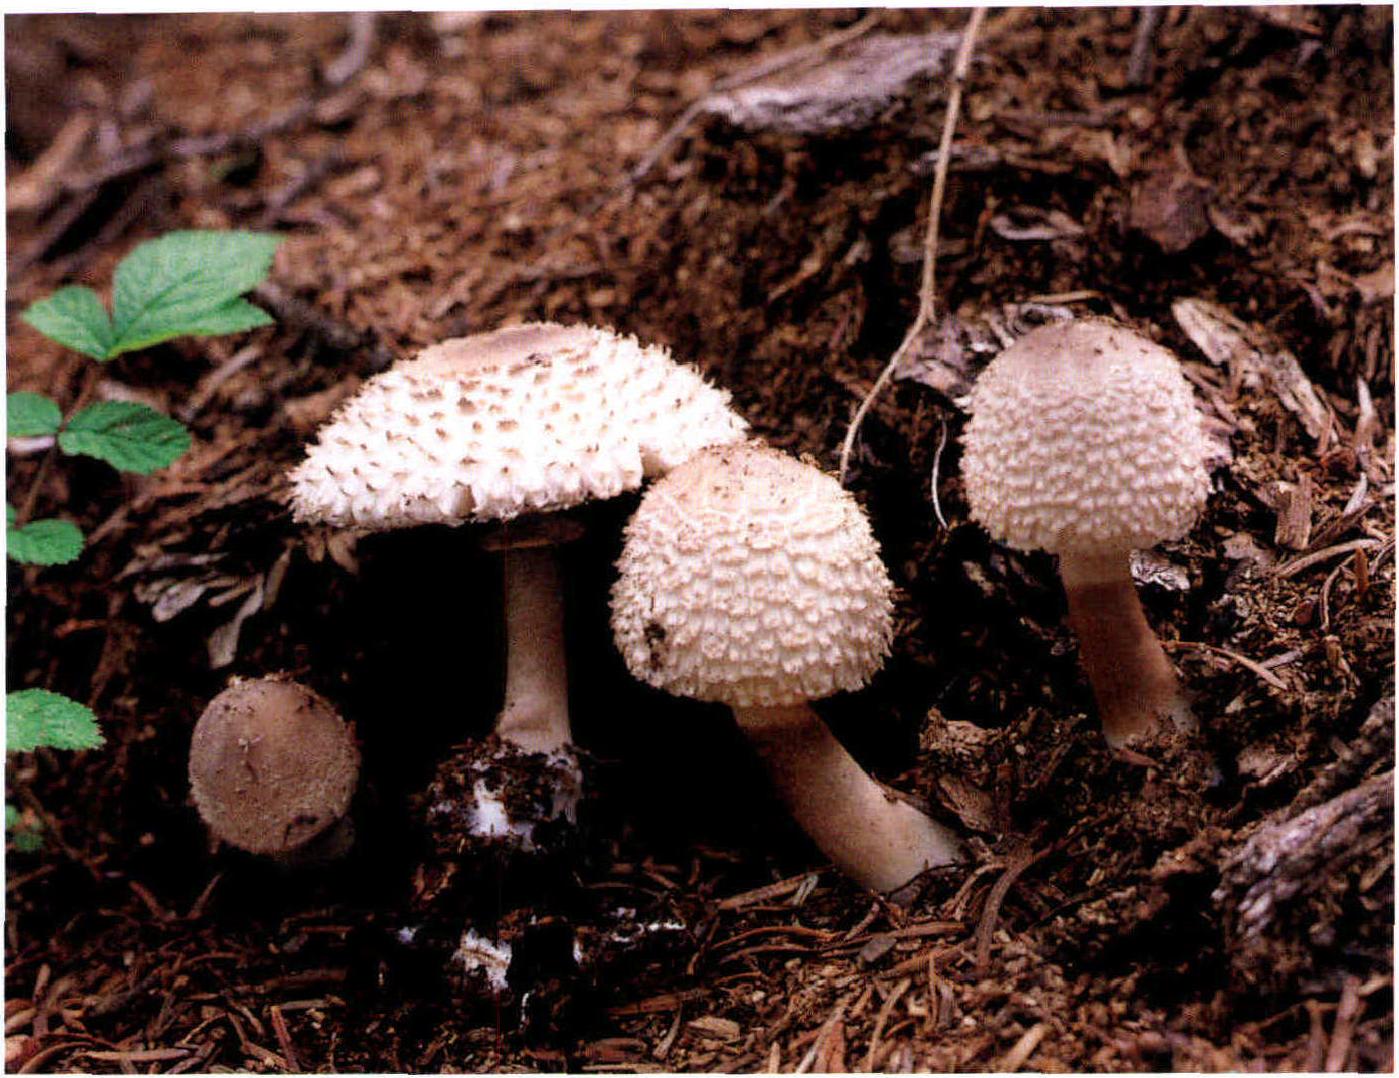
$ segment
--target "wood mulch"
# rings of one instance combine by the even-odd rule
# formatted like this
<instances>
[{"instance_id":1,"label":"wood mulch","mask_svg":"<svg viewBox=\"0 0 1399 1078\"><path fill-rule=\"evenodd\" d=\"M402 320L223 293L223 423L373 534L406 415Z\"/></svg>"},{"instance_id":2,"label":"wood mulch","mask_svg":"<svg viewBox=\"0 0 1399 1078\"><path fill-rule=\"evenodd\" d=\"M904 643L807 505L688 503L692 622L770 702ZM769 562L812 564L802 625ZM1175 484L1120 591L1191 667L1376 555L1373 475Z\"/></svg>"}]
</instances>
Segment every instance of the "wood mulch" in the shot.
<instances>
[{"instance_id":1,"label":"wood mulch","mask_svg":"<svg viewBox=\"0 0 1399 1078\"><path fill-rule=\"evenodd\" d=\"M17 1071L514 1071L1385 1070L1393 1066L1394 456L1392 13L1390 9L1167 7L1144 30L1134 9L989 11L967 87L943 212L937 325L866 419L850 473L901 590L896 654L869 690L821 706L860 760L972 837L973 865L932 879L908 909L877 900L836 877L783 814L723 712L650 694L629 679L610 647L605 598L631 497L592 511L589 536L569 551L572 695L590 779L584 846L558 878L483 877L476 902L524 934L567 923L592 958L576 976L549 968L502 1002L453 1000L437 951L410 945L426 850L416 798L454 742L485 732L500 701L497 578L470 536L437 529L362 539L294 527L282 479L315 429L364 378L426 343L524 318L598 321L667 345L726 387L759 434L833 468L846 424L912 320L944 83L934 70L851 129L808 134L736 124L702 103L713 89L760 85L788 49L809 72L880 34L959 30L964 11L797 11L8 18L8 385L73 401L80 393L145 399L190 423L196 446L169 470L139 481L70 459L45 471L36 504L82 523L90 545L74 566L9 570L8 687L47 686L91 703L109 738L101 752L10 759L8 798L45 828L40 852L7 852L6 1062ZM1010 331L1067 312L1117 315L1180 353L1217 443L1210 507L1190 538L1144 555L1136 567L1146 608L1197 702L1206 745L1164 743L1114 758L1101 745L1050 559L999 548L968 520L957 468L961 392ZM341 705L366 749L353 852L341 863L293 872L210 847L188 802L184 759L194 718L230 676L284 670ZM94 370L18 321L24 306L67 282L108 289L114 264L138 241L178 227L275 229L288 237L259 300L278 324L234 339L171 343ZM10 502L28 497L43 454L10 447ZM437 909L435 930L459 930L474 912Z\"/></svg>"}]
</instances>

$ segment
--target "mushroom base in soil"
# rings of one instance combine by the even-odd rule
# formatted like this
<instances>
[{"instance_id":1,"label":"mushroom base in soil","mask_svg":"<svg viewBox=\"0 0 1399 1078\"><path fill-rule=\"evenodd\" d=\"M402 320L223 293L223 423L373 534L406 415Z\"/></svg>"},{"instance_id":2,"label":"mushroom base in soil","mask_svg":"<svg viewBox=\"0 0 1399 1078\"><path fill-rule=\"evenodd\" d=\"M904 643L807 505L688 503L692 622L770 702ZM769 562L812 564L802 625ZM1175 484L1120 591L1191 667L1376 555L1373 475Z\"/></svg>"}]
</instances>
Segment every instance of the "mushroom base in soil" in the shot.
<instances>
[{"instance_id":1,"label":"mushroom base in soil","mask_svg":"<svg viewBox=\"0 0 1399 1078\"><path fill-rule=\"evenodd\" d=\"M1060 573L1069 606L1069 622L1078 637L1081 661L1092 685L1106 740L1114 749L1168 729L1191 732L1198 727L1189 702L1162 645L1147 623L1130 570L1130 553L1125 552L1087 556L1070 553L1060 554Z\"/></svg>"},{"instance_id":2,"label":"mushroom base in soil","mask_svg":"<svg viewBox=\"0 0 1399 1078\"><path fill-rule=\"evenodd\" d=\"M581 535L581 527L563 515L525 517L501 526L483 544L501 556L506 647L505 698L491 738L459 747L440 766L428 796L429 826L438 847L500 846L528 853L565 842L567 831L576 823L583 778L579 757L571 742L562 582L557 545Z\"/></svg>"},{"instance_id":3,"label":"mushroom base in soil","mask_svg":"<svg viewBox=\"0 0 1399 1078\"><path fill-rule=\"evenodd\" d=\"M550 912L542 912L538 901L519 904L501 914L499 895L487 902L477 878L463 879L454 866L454 881L440 881L415 898L412 918L392 933L394 965L399 974L415 983L442 981L447 992L459 1006L490 1006L495 1021L519 1025L524 1031L544 1033L563 1024L562 1016L615 1003L616 986L649 967L693 953L695 935L671 894L636 888L625 891L582 886L571 873L549 889Z\"/></svg>"},{"instance_id":4,"label":"mushroom base in soil","mask_svg":"<svg viewBox=\"0 0 1399 1078\"><path fill-rule=\"evenodd\" d=\"M497 734L458 746L438 766L423 799L431 845L440 856L459 862L474 855L505 856L514 851L540 857L568 849L574 842L583 777L580 761L569 744L548 752L530 752Z\"/></svg>"}]
</instances>

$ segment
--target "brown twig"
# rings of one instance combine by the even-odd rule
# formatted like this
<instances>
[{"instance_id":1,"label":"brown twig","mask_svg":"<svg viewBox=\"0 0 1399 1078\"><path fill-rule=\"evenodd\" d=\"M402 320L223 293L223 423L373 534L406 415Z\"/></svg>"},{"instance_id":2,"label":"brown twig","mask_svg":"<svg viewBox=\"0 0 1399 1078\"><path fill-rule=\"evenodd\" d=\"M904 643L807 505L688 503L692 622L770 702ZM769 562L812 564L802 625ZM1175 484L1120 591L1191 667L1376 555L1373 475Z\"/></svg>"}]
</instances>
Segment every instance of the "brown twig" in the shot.
<instances>
[{"instance_id":1,"label":"brown twig","mask_svg":"<svg viewBox=\"0 0 1399 1078\"><path fill-rule=\"evenodd\" d=\"M798 891L814 873L805 873L721 900L716 906L721 910L737 910L755 904L786 896Z\"/></svg>"},{"instance_id":2,"label":"brown twig","mask_svg":"<svg viewBox=\"0 0 1399 1078\"><path fill-rule=\"evenodd\" d=\"M255 227L262 229L272 228L279 222L288 208L330 175L344 169L348 163L342 149L337 145L320 157L310 162L300 174L267 197L263 209L255 221Z\"/></svg>"},{"instance_id":3,"label":"brown twig","mask_svg":"<svg viewBox=\"0 0 1399 1078\"><path fill-rule=\"evenodd\" d=\"M959 114L963 90L977 36L985 16L985 8L976 8L971 13L961 39L949 80L950 86L930 200L929 217L925 238L922 280L919 296L919 309L912 325L856 412L846 433L840 456L839 476L842 486L846 481L850 456L859 429L872 405L892 377L899 364L923 331L933 320L935 306L935 270L938 250L940 213L945 190L953 136Z\"/></svg>"},{"instance_id":4,"label":"brown twig","mask_svg":"<svg viewBox=\"0 0 1399 1078\"><path fill-rule=\"evenodd\" d=\"M1005 871L992 887L988 895L982 917L976 933L976 949L975 968L978 975L984 975L989 964L990 952L1000 907L1011 887L1030 866L1057 847L1051 845L1037 853L1027 849L1010 862Z\"/></svg>"},{"instance_id":5,"label":"brown twig","mask_svg":"<svg viewBox=\"0 0 1399 1078\"><path fill-rule=\"evenodd\" d=\"M1129 88L1140 89L1148 84L1151 73L1155 35L1161 21L1163 7L1152 6L1139 9L1136 33L1129 57L1125 82Z\"/></svg>"},{"instance_id":6,"label":"brown twig","mask_svg":"<svg viewBox=\"0 0 1399 1078\"><path fill-rule=\"evenodd\" d=\"M1166 649L1187 648L1213 652L1251 671L1268 684L1284 691L1288 689L1288 684L1261 664L1236 652L1207 643L1177 640L1161 642Z\"/></svg>"},{"instance_id":7,"label":"brown twig","mask_svg":"<svg viewBox=\"0 0 1399 1078\"><path fill-rule=\"evenodd\" d=\"M881 1038L889 1017L898 1001L913 983L912 977L905 977L892 990L881 1006L877 1015L862 1070L866 1073L873 1073Z\"/></svg>"},{"instance_id":8,"label":"brown twig","mask_svg":"<svg viewBox=\"0 0 1399 1078\"><path fill-rule=\"evenodd\" d=\"M285 291L271 282L264 282L253 291L252 298L265 307L282 323L307 332L317 344L338 353L360 353L363 357L361 366L364 373L371 374L384 370L394 361L394 355L373 330L357 328L327 315L318 308Z\"/></svg>"}]
</instances>

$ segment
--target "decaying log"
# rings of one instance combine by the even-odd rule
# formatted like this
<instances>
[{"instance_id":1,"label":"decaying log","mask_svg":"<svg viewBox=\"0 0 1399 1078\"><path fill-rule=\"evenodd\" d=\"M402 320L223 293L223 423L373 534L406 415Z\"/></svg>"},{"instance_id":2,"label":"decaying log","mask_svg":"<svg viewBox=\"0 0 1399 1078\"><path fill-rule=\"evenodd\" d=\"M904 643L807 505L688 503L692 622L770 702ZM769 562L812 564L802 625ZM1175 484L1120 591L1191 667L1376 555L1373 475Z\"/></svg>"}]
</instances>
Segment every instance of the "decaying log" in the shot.
<instances>
[{"instance_id":1,"label":"decaying log","mask_svg":"<svg viewBox=\"0 0 1399 1078\"><path fill-rule=\"evenodd\" d=\"M1330 953L1339 960L1347 942L1357 937L1378 945L1381 938L1366 939L1371 928L1383 936L1393 915L1384 910L1392 901L1394 772L1391 768L1316 806L1264 824L1223 860L1221 884L1212 895L1223 916L1233 974L1239 987L1273 992L1305 975L1329 979L1318 957Z\"/></svg>"}]
</instances>

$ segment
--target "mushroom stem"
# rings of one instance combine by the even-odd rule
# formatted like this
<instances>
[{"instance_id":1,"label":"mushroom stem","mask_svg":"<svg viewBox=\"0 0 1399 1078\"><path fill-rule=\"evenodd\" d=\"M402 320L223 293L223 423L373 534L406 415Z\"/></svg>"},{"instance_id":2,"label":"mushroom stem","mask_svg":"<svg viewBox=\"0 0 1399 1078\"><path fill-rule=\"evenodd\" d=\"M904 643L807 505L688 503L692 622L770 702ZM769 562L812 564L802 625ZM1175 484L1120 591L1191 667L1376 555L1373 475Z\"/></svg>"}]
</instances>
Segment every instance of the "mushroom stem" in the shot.
<instances>
[{"instance_id":1,"label":"mushroom stem","mask_svg":"<svg viewBox=\"0 0 1399 1078\"><path fill-rule=\"evenodd\" d=\"M1146 620L1130 570L1129 551L1120 551L1107 554L1060 553L1060 574L1068 601L1070 623L1079 638L1080 657L1094 691L1106 740L1114 749L1161 728L1169 721L1179 730L1195 729L1196 722L1172 666Z\"/></svg>"},{"instance_id":2,"label":"mushroom stem","mask_svg":"<svg viewBox=\"0 0 1399 1078\"><path fill-rule=\"evenodd\" d=\"M810 707L800 704L780 707L733 708L736 720L764 761L775 786L797 822L836 867L864 887L887 893L902 887L924 870L961 860L960 845L954 835L905 802L890 797L850 755Z\"/></svg>"},{"instance_id":3,"label":"mushroom stem","mask_svg":"<svg viewBox=\"0 0 1399 1078\"><path fill-rule=\"evenodd\" d=\"M507 642L507 665L505 702L496 724L496 734L530 753L551 753L569 742L571 736L564 657L564 619L558 560L552 544L509 548L503 551L504 600Z\"/></svg>"}]
</instances>

